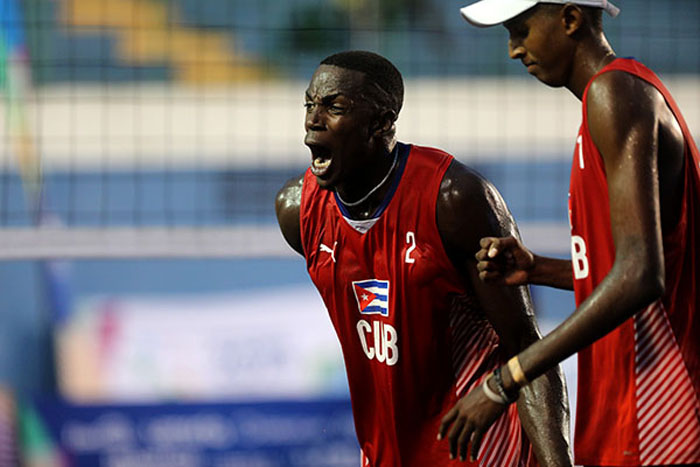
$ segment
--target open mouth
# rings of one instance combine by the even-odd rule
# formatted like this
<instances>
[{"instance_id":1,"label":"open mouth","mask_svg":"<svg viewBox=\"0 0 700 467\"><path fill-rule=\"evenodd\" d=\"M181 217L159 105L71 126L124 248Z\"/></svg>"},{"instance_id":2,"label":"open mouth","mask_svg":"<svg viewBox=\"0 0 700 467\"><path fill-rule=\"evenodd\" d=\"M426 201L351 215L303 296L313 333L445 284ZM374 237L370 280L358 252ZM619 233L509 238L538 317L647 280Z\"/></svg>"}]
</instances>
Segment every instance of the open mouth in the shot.
<instances>
[{"instance_id":1,"label":"open mouth","mask_svg":"<svg viewBox=\"0 0 700 467\"><path fill-rule=\"evenodd\" d=\"M332 159L331 155L330 150L324 147L316 145L309 145L312 155L311 169L313 174L318 177L321 177L326 174L331 164Z\"/></svg>"}]
</instances>

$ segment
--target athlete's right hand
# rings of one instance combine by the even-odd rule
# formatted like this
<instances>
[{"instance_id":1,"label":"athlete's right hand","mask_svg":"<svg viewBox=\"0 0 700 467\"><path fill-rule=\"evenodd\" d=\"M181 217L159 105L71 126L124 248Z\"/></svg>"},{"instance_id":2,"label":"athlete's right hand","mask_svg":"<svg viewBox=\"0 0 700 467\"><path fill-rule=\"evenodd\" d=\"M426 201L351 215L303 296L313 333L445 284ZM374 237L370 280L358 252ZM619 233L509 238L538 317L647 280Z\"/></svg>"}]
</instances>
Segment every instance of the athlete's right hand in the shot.
<instances>
[{"instance_id":1,"label":"athlete's right hand","mask_svg":"<svg viewBox=\"0 0 700 467\"><path fill-rule=\"evenodd\" d=\"M475 256L478 262L477 267L480 279L485 282L511 286L525 285L529 283L529 274L535 266L535 258L532 252L523 246L521 242L515 237L485 237L480 240L480 249Z\"/></svg>"}]
</instances>

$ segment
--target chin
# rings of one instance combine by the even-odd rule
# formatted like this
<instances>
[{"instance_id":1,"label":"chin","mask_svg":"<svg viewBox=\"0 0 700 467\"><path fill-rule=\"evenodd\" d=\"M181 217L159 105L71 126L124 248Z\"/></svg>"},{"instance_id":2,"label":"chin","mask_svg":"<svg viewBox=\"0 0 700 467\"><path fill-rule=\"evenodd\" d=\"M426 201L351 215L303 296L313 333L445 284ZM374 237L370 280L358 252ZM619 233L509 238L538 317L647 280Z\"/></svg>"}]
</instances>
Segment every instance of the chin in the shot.
<instances>
[{"instance_id":1,"label":"chin","mask_svg":"<svg viewBox=\"0 0 700 467\"><path fill-rule=\"evenodd\" d=\"M324 190L334 191L335 189L335 184L332 179L322 179L317 176L315 177L318 187Z\"/></svg>"},{"instance_id":2,"label":"chin","mask_svg":"<svg viewBox=\"0 0 700 467\"><path fill-rule=\"evenodd\" d=\"M542 68L538 68L531 73L530 74L544 84L550 87L557 88L565 86L567 84L567 80L565 76L562 76L562 73L546 73Z\"/></svg>"},{"instance_id":3,"label":"chin","mask_svg":"<svg viewBox=\"0 0 700 467\"><path fill-rule=\"evenodd\" d=\"M532 75L534 76L541 82L546 85L550 87L557 88L565 86L566 83L564 81L550 77L541 77L537 75Z\"/></svg>"}]
</instances>

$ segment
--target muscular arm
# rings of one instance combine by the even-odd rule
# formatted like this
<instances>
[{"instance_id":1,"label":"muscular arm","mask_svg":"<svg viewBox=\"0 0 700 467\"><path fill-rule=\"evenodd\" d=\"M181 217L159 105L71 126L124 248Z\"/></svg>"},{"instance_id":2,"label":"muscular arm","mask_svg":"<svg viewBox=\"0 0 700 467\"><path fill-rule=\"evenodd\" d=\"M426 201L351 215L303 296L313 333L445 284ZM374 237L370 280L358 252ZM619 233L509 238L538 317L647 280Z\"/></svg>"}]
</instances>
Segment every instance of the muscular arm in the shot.
<instances>
[{"instance_id":1,"label":"muscular arm","mask_svg":"<svg viewBox=\"0 0 700 467\"><path fill-rule=\"evenodd\" d=\"M596 79L588 94L588 108L591 135L603 158L608 182L611 223L616 254L613 267L605 278L567 320L544 339L521 353L520 360L527 377L535 377L560 361L604 336L638 311L662 296L664 289L664 266L658 167L678 166L672 161L680 159L683 154L673 150L663 156L667 158L663 166L659 160L659 128L668 112L665 102L659 93L641 80L620 72L608 72ZM682 150L682 145L666 143L670 147ZM511 383L504 377L506 387ZM664 175L673 178L667 171Z\"/></svg>"},{"instance_id":2,"label":"muscular arm","mask_svg":"<svg viewBox=\"0 0 700 467\"><path fill-rule=\"evenodd\" d=\"M304 254L301 238L300 225L300 217L301 195L304 177L301 175L290 180L281 188L276 197L275 206L278 222L284 238L290 246L297 252L303 256Z\"/></svg>"},{"instance_id":3,"label":"muscular arm","mask_svg":"<svg viewBox=\"0 0 700 467\"><path fill-rule=\"evenodd\" d=\"M479 248L479 239L485 236L518 236L517 228L502 199L494 187L459 163L454 161L448 170L443 180L437 206L437 223L446 249L450 258L475 293L481 305L498 334L506 357L512 356L541 337L535 321L528 288L489 284L479 280L474 254ZM542 465L570 465L568 403L563 375L558 367L536 380L522 394L518 401L518 411L525 430Z\"/></svg>"},{"instance_id":4,"label":"muscular arm","mask_svg":"<svg viewBox=\"0 0 700 467\"><path fill-rule=\"evenodd\" d=\"M671 228L677 223L680 202L678 196L683 160L683 138L676 121L659 92L641 80L621 72L610 72L599 76L589 89L587 104L591 135L604 161L608 188L612 234L615 247L615 259L610 272L571 316L546 337L534 343L518 355L525 376L531 381L555 366L567 357L598 340L637 312L661 297L665 286L662 230L664 226ZM461 415L465 421L465 437L475 436L473 443L478 447L483 434L504 409L488 400L481 390L473 390L461 400ZM503 369L503 383L507 392L517 390L509 370Z\"/></svg>"}]
</instances>

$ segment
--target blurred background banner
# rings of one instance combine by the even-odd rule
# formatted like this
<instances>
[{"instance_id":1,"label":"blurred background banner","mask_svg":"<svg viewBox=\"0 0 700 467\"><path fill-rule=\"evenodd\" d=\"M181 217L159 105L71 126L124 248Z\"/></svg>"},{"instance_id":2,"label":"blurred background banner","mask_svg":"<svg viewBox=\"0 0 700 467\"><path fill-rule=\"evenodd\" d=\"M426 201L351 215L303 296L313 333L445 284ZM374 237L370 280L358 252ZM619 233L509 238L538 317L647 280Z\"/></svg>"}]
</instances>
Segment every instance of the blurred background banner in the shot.
<instances>
[{"instance_id":1,"label":"blurred background banner","mask_svg":"<svg viewBox=\"0 0 700 467\"><path fill-rule=\"evenodd\" d=\"M75 405L48 397L31 400L31 413L25 412L23 431L27 465L91 467L216 467L239 466L269 467L290 466L296 467L333 466L342 467L359 464L359 450L353 429L351 408L348 400L288 401L269 403L219 403L136 405Z\"/></svg>"},{"instance_id":2,"label":"blurred background banner","mask_svg":"<svg viewBox=\"0 0 700 467\"><path fill-rule=\"evenodd\" d=\"M160 400L276 400L294 398L345 397L347 392L347 382L337 339L331 327L323 318L320 298L311 289L291 287L276 289L272 297L268 291L251 291L245 294L193 296L175 298L130 296L93 298L77 306L74 314L57 329L57 348L61 393L72 400L99 402L156 402Z\"/></svg>"},{"instance_id":3,"label":"blurred background banner","mask_svg":"<svg viewBox=\"0 0 700 467\"><path fill-rule=\"evenodd\" d=\"M545 88L508 57L505 28L477 29L467 25L457 11L469 1L413 0L0 0L0 356L0 465L17 454L15 437L21 438L23 459L35 465L99 465L352 465L359 456L353 436L322 439L343 454L315 463L298 463L302 441L290 430L270 448L233 443L219 447L228 453L214 463L204 443L189 451L181 444L156 447L164 457L151 457L141 433L149 417L189 417L199 409L225 418L229 432L243 433L254 425L226 419L241 407L257 407L256 423L280 413L325 414L324 401L348 407L347 387L339 348L322 303L307 276L303 259L291 252L278 232L273 206L275 194L287 179L301 173L311 160L303 142L303 94L320 59L344 49L367 49L383 54L398 66L406 81L405 104L397 125L401 141L443 148L490 179L501 192L517 220L527 245L540 254L568 255L567 190L574 139L580 120L580 105L566 90ZM696 138L700 133L700 1L618 0L622 15L604 19L612 46L622 55L635 57L657 71L677 99ZM106 418L125 421L113 433L132 435L129 454L119 458L111 449L82 451L66 440L67 426L94 427ZM543 330L550 330L574 308L570 293L535 287L531 288ZM333 435L337 422L352 433L351 418L346 414L318 425L299 423ZM571 398L575 400L575 358L565 362ZM193 420L191 435L211 429Z\"/></svg>"}]
</instances>

